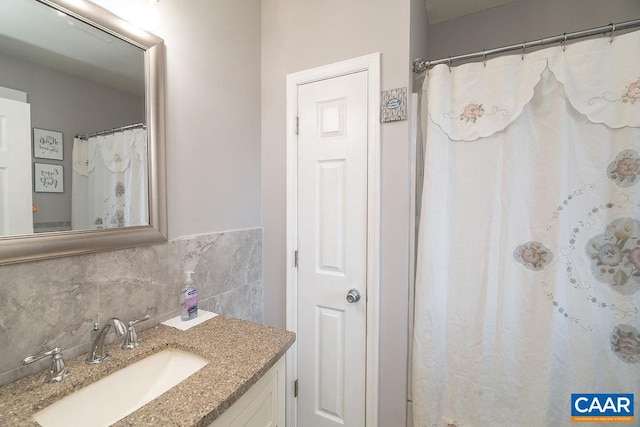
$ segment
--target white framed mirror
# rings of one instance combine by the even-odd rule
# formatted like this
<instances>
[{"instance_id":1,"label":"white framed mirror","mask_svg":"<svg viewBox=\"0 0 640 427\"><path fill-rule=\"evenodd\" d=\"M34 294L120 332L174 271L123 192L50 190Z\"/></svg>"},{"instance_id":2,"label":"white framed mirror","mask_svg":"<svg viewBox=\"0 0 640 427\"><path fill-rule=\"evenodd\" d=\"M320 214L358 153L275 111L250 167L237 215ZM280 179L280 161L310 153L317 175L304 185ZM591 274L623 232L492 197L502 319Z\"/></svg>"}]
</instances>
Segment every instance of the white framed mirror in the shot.
<instances>
[{"instance_id":1,"label":"white framed mirror","mask_svg":"<svg viewBox=\"0 0 640 427\"><path fill-rule=\"evenodd\" d=\"M165 155L165 57L163 40L130 24L97 5L85 0L4 0L0 6L0 264L21 262L160 243L167 240Z\"/></svg>"}]
</instances>

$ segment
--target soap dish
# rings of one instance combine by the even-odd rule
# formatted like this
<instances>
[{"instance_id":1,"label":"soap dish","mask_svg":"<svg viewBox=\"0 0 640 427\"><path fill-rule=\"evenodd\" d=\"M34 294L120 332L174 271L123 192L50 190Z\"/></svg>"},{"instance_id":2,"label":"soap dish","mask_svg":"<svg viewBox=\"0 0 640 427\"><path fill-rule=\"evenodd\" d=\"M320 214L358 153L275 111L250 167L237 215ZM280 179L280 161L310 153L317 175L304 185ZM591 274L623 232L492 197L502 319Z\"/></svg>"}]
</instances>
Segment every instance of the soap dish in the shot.
<instances>
[{"instance_id":1,"label":"soap dish","mask_svg":"<svg viewBox=\"0 0 640 427\"><path fill-rule=\"evenodd\" d=\"M168 326L173 327L180 330L185 331L204 322L217 316L219 314L211 312L202 310L198 310L198 316L193 319L185 321L181 319L179 315L175 317L162 322L162 324Z\"/></svg>"}]
</instances>

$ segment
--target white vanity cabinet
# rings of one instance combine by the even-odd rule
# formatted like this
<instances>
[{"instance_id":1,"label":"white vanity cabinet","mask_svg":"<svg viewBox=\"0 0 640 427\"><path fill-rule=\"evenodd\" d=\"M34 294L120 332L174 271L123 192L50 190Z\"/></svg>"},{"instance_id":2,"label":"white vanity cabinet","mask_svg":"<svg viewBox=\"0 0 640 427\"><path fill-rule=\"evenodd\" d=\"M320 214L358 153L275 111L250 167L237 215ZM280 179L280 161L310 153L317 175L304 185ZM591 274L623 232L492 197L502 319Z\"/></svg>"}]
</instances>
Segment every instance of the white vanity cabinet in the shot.
<instances>
[{"instance_id":1,"label":"white vanity cabinet","mask_svg":"<svg viewBox=\"0 0 640 427\"><path fill-rule=\"evenodd\" d=\"M285 357L283 357L237 401L209 425L209 427L285 427Z\"/></svg>"}]
</instances>

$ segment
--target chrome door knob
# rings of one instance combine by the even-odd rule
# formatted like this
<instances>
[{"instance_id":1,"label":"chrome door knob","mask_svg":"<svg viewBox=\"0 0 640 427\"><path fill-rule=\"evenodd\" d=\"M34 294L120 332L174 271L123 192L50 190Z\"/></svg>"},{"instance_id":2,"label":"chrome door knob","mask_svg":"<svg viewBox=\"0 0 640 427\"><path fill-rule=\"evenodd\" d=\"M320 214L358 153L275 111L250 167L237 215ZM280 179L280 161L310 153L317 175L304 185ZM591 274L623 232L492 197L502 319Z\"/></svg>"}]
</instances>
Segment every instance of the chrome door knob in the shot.
<instances>
[{"instance_id":1,"label":"chrome door knob","mask_svg":"<svg viewBox=\"0 0 640 427\"><path fill-rule=\"evenodd\" d=\"M347 294L346 299L348 303L354 303L359 301L361 297L360 292L356 289L350 289Z\"/></svg>"}]
</instances>

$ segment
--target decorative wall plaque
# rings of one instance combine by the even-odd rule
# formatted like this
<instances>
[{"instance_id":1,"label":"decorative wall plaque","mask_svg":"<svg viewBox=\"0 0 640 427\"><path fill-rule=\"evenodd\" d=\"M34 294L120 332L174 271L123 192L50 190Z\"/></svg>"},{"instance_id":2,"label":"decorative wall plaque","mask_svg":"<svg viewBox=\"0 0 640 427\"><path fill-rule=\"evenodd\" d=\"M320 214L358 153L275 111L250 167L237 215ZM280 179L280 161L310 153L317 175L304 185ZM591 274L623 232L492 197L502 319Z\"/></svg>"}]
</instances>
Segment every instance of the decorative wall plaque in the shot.
<instances>
[{"instance_id":1,"label":"decorative wall plaque","mask_svg":"<svg viewBox=\"0 0 640 427\"><path fill-rule=\"evenodd\" d=\"M407 87L393 89L382 92L381 101L382 103L381 108L381 123L402 120L406 120L407 116Z\"/></svg>"}]
</instances>

